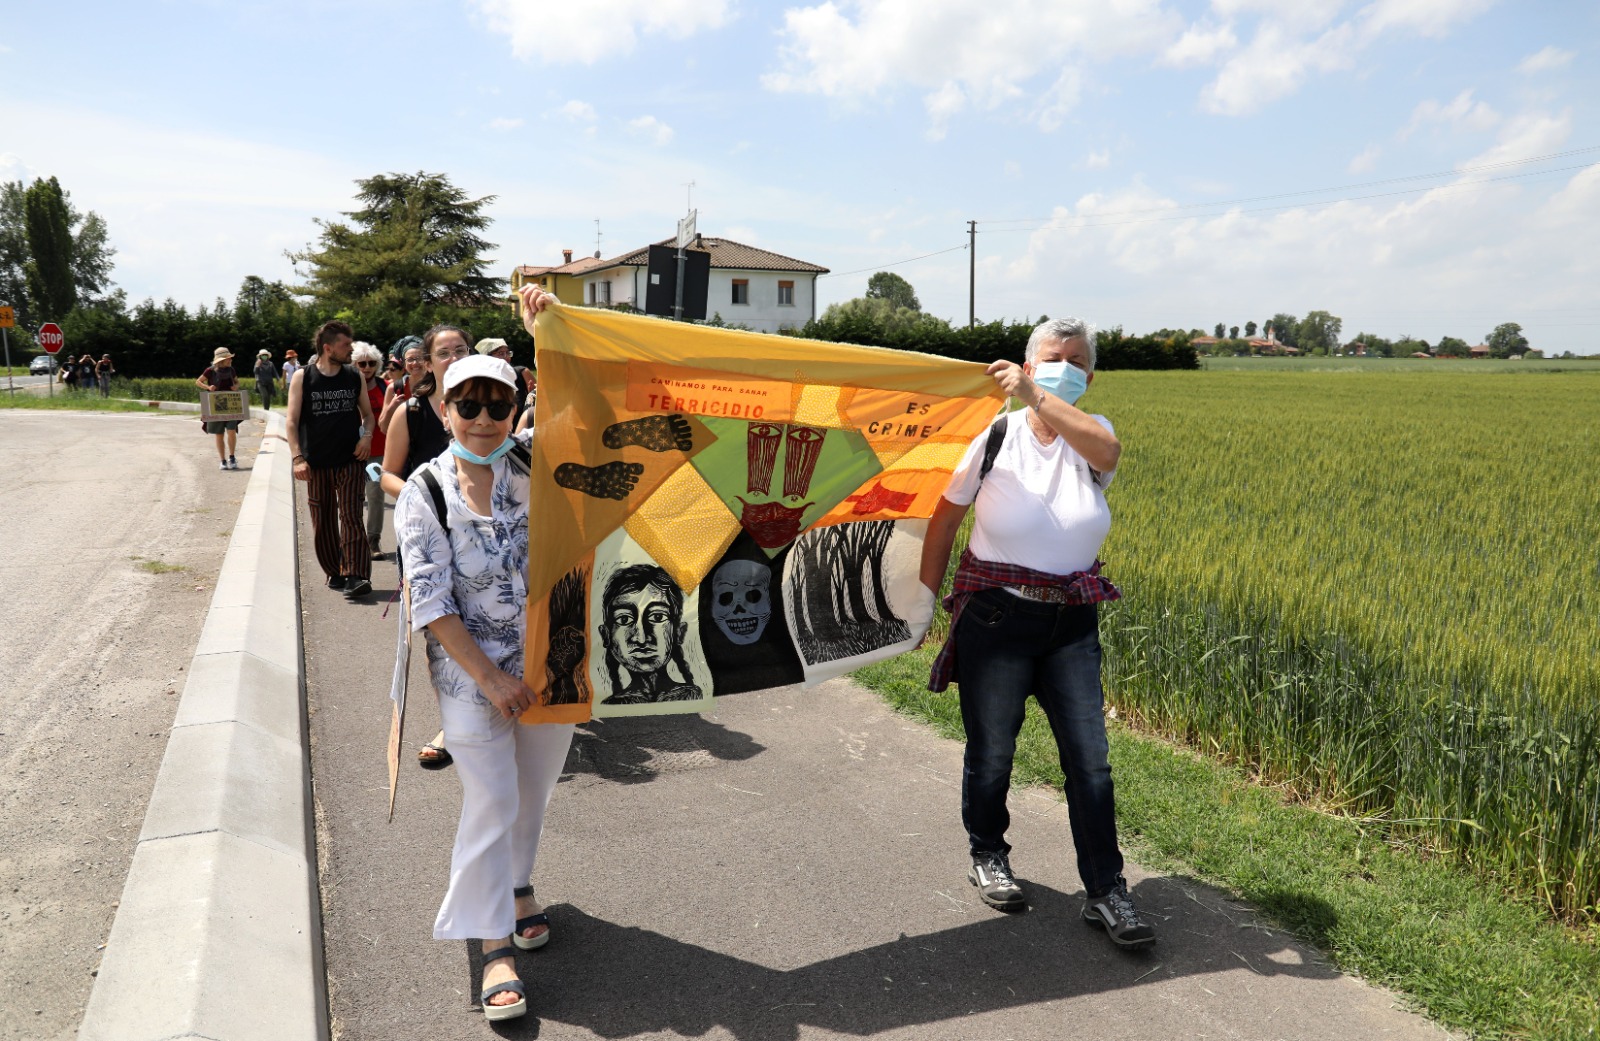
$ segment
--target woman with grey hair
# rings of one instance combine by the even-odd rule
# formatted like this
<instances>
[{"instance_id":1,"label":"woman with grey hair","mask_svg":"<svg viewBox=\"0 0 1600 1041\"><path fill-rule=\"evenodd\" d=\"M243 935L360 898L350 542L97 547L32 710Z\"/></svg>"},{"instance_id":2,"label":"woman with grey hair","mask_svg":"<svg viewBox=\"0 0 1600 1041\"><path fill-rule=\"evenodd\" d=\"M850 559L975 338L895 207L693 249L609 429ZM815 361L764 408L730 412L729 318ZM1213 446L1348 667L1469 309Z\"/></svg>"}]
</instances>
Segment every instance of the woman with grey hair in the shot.
<instances>
[{"instance_id":1,"label":"woman with grey hair","mask_svg":"<svg viewBox=\"0 0 1600 1041\"><path fill-rule=\"evenodd\" d=\"M384 355L374 346L365 342L356 342L352 349L352 360L362 377L374 417L380 414L388 387L380 372ZM366 532L372 559L383 559L381 547L385 501L384 490L378 478L372 476L369 464L369 479L365 489ZM372 453L370 458L381 459L385 445L384 431L380 425L372 434Z\"/></svg>"},{"instance_id":2,"label":"woman with grey hair","mask_svg":"<svg viewBox=\"0 0 1600 1041\"><path fill-rule=\"evenodd\" d=\"M932 596L940 588L957 531L970 508L976 518L945 606L951 610L950 632L930 674L929 689L940 692L956 681L966 737L961 808L972 858L967 877L984 903L1009 912L1026 906L1026 896L1009 865L1007 797L1017 739L1029 697L1037 698L1056 740L1079 871L1087 895L1080 914L1122 947L1153 944L1156 932L1137 910L1123 876L1103 708L1097 604L1121 597L1115 586L1101 576L1098 555L1112 522L1105 494L1115 475L1122 448L1108 419L1077 407L1095 376L1094 328L1079 319L1041 322L1028 341L1024 365L997 360L987 370L1002 391L1028 407L1002 416L989 431L973 440L934 511L924 544L920 577Z\"/></svg>"}]
</instances>

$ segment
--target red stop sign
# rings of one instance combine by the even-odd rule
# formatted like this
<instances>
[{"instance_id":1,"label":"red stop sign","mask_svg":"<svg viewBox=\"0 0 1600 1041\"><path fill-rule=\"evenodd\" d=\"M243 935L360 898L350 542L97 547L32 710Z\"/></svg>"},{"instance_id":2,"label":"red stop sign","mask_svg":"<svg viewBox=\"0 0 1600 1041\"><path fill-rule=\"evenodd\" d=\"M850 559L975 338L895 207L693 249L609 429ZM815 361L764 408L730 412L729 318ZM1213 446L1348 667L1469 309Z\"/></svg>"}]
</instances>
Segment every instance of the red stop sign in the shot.
<instances>
[{"instance_id":1,"label":"red stop sign","mask_svg":"<svg viewBox=\"0 0 1600 1041\"><path fill-rule=\"evenodd\" d=\"M37 338L40 345L47 353L53 355L60 351L64 345L64 336L59 326L54 323L46 323L40 327Z\"/></svg>"}]
</instances>

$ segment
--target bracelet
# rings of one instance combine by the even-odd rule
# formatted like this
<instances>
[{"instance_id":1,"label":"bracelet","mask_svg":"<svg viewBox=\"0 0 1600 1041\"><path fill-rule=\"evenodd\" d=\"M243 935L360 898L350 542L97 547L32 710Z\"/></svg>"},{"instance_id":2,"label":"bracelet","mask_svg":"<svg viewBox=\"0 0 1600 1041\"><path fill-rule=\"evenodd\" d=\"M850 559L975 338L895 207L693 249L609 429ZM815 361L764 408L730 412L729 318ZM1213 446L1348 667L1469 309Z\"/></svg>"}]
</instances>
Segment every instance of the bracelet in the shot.
<instances>
[{"instance_id":1,"label":"bracelet","mask_svg":"<svg viewBox=\"0 0 1600 1041\"><path fill-rule=\"evenodd\" d=\"M292 456L292 462L298 462L305 461L305 455L298 455Z\"/></svg>"}]
</instances>

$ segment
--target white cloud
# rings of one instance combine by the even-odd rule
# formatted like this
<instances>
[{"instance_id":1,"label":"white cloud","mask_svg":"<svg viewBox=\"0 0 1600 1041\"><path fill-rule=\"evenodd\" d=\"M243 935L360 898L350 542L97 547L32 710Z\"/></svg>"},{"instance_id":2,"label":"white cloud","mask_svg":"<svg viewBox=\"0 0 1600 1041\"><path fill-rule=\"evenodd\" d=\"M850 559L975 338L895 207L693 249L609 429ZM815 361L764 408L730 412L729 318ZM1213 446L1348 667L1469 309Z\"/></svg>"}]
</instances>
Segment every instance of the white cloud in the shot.
<instances>
[{"instance_id":1,"label":"white cloud","mask_svg":"<svg viewBox=\"0 0 1600 1041\"><path fill-rule=\"evenodd\" d=\"M524 125L524 120L521 118L514 118L498 117L491 120L488 125L489 129L499 131L509 131L520 127Z\"/></svg>"},{"instance_id":2,"label":"white cloud","mask_svg":"<svg viewBox=\"0 0 1600 1041\"><path fill-rule=\"evenodd\" d=\"M1042 96L1033 116L1041 131L1052 132L1059 128L1069 113L1076 108L1082 89L1081 75L1076 67L1070 65L1063 69L1055 82Z\"/></svg>"},{"instance_id":3,"label":"white cloud","mask_svg":"<svg viewBox=\"0 0 1600 1041\"><path fill-rule=\"evenodd\" d=\"M604 58L632 53L640 35L661 35L681 40L701 31L721 27L730 17L730 0L591 0L569 4L535 4L514 0L471 0L492 30L510 37L513 54L522 59L538 58L544 62L593 64Z\"/></svg>"},{"instance_id":4,"label":"white cloud","mask_svg":"<svg viewBox=\"0 0 1600 1041\"><path fill-rule=\"evenodd\" d=\"M1526 57L1516 68L1522 75L1530 75L1562 68L1569 64L1575 55L1573 51L1560 49L1552 45L1544 48Z\"/></svg>"},{"instance_id":5,"label":"white cloud","mask_svg":"<svg viewBox=\"0 0 1600 1041\"><path fill-rule=\"evenodd\" d=\"M1260 15L1252 39L1225 63L1215 79L1201 91L1202 110L1221 115L1245 116L1297 91L1309 76L1354 68L1359 54L1388 33L1438 36L1489 8L1494 0L1374 0L1340 22L1340 3L1307 3L1296 0L1213 0L1213 9L1224 18L1249 13Z\"/></svg>"},{"instance_id":6,"label":"white cloud","mask_svg":"<svg viewBox=\"0 0 1600 1041\"><path fill-rule=\"evenodd\" d=\"M1109 167L1112 154L1108 148L1096 151L1091 151L1084 161L1083 166L1088 169L1099 169Z\"/></svg>"},{"instance_id":7,"label":"white cloud","mask_svg":"<svg viewBox=\"0 0 1600 1041\"><path fill-rule=\"evenodd\" d=\"M1033 233L1019 250L1000 235L980 237L978 293L986 314L1095 311L1085 317L1137 330L1262 319L1277 310L1298 314L1323 307L1342 317L1348 336L1364 329L1391 337L1407 332L1435 341L1446 333L1476 341L1499 321L1521 321L1538 347L1591 351L1588 330L1573 326L1572 312L1595 310L1590 286L1600 283L1600 258L1570 229L1600 222L1600 168L1590 167L1555 184L1446 186L1408 196L1250 213L1240 210L1185 219L1174 200L1135 183L1103 195L1090 195L1057 209L1054 225ZM1556 130L1541 118L1529 117L1505 138L1516 147L1550 147ZM1061 296L1060 270L1080 272L1069 297ZM1159 301L1147 294L1151 283L1164 286Z\"/></svg>"},{"instance_id":8,"label":"white cloud","mask_svg":"<svg viewBox=\"0 0 1600 1041\"><path fill-rule=\"evenodd\" d=\"M1364 174L1372 171L1375 167L1382 150L1380 146L1374 144L1369 146L1359 154L1351 159L1347 167L1348 172L1354 174Z\"/></svg>"},{"instance_id":9,"label":"white cloud","mask_svg":"<svg viewBox=\"0 0 1600 1041\"><path fill-rule=\"evenodd\" d=\"M1398 135L1403 140L1430 123L1481 132L1494 128L1500 121L1500 116L1485 102L1473 100L1473 89L1465 89L1449 102L1443 104L1431 99L1419 103L1413 111L1411 118Z\"/></svg>"},{"instance_id":10,"label":"white cloud","mask_svg":"<svg viewBox=\"0 0 1600 1041\"><path fill-rule=\"evenodd\" d=\"M582 100L572 99L562 105L560 111L570 120L577 122L593 122L597 117L596 111L592 105Z\"/></svg>"},{"instance_id":11,"label":"white cloud","mask_svg":"<svg viewBox=\"0 0 1600 1041\"><path fill-rule=\"evenodd\" d=\"M113 280L135 300L172 295L189 307L205 301L195 294L232 296L245 274L294 282L295 276L283 251L302 248L316 236L313 217L330 218L353 207L354 179L372 175L371 166L234 136L200 133L62 106L10 102L7 107L7 143L23 157L44 158L80 207L103 215L116 253ZM26 169L33 164L20 162L12 169Z\"/></svg>"},{"instance_id":12,"label":"white cloud","mask_svg":"<svg viewBox=\"0 0 1600 1041\"><path fill-rule=\"evenodd\" d=\"M1457 165L1462 168L1474 168L1502 163L1512 160L1547 154L1560 150L1571 137L1571 111L1555 114L1535 111L1520 114L1506 121L1498 133L1496 143L1479 154Z\"/></svg>"},{"instance_id":13,"label":"white cloud","mask_svg":"<svg viewBox=\"0 0 1600 1041\"><path fill-rule=\"evenodd\" d=\"M1004 104L1026 101L1029 118L1052 130L1076 103L1080 89L1079 66L1085 57L1145 52L1167 44L1177 33L1182 21L1155 0L1122 0L1116 3L1067 4L1054 0L1013 0L1005 5L975 6L965 0L861 0L847 9L833 2L785 10L780 68L761 77L770 91L819 94L852 105L908 86L922 91L932 136L939 137L950 118L969 109L992 110ZM1041 90L1031 81L1048 74L1051 85Z\"/></svg>"},{"instance_id":14,"label":"white cloud","mask_svg":"<svg viewBox=\"0 0 1600 1041\"><path fill-rule=\"evenodd\" d=\"M637 137L651 141L657 145L666 145L673 139L674 133L673 129L652 115L645 115L629 121L627 125L630 133Z\"/></svg>"},{"instance_id":15,"label":"white cloud","mask_svg":"<svg viewBox=\"0 0 1600 1041\"><path fill-rule=\"evenodd\" d=\"M1162 63L1179 68L1214 64L1221 55L1237 47L1238 41L1229 23L1212 29L1203 23L1196 23L1188 28L1180 38L1166 49L1162 56Z\"/></svg>"},{"instance_id":16,"label":"white cloud","mask_svg":"<svg viewBox=\"0 0 1600 1041\"><path fill-rule=\"evenodd\" d=\"M0 153L0 182L9 182L21 180L29 182L40 177L39 171L27 163L19 156L10 152Z\"/></svg>"}]
</instances>

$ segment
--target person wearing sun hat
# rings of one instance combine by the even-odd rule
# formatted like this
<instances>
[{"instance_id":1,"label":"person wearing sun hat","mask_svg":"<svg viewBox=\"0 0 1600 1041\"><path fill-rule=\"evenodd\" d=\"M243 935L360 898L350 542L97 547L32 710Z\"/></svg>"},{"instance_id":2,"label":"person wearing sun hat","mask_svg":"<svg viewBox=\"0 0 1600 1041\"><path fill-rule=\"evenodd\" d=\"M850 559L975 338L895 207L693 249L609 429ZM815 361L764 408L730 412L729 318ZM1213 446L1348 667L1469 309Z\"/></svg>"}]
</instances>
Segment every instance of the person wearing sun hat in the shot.
<instances>
[{"instance_id":1,"label":"person wearing sun hat","mask_svg":"<svg viewBox=\"0 0 1600 1041\"><path fill-rule=\"evenodd\" d=\"M298 361L298 356L296 350L290 349L285 352L285 360L282 367L281 374L286 397L295 372L301 367Z\"/></svg>"},{"instance_id":2,"label":"person wearing sun hat","mask_svg":"<svg viewBox=\"0 0 1600 1041\"><path fill-rule=\"evenodd\" d=\"M277 370L272 361L270 351L263 349L258 352L254 372L259 401L263 409L270 410L276 387Z\"/></svg>"},{"instance_id":3,"label":"person wearing sun hat","mask_svg":"<svg viewBox=\"0 0 1600 1041\"><path fill-rule=\"evenodd\" d=\"M526 990L515 969L516 952L543 946L550 940L549 920L535 900L529 880L536 861L547 806L560 776L574 732L571 724L522 725L519 718L537 699L523 680L526 580L530 539L530 433L511 434L518 383L510 364L491 356L475 355L453 362L443 375L443 413L453 439L443 452L416 467L397 497L394 519L408 597L410 630L425 633L429 668L445 733L462 781L462 806L447 888L432 931L436 940L482 940L484 971L480 1004L488 1020L504 1020L527 1013Z\"/></svg>"},{"instance_id":4,"label":"person wearing sun hat","mask_svg":"<svg viewBox=\"0 0 1600 1041\"><path fill-rule=\"evenodd\" d=\"M195 381L200 390L215 391L234 391L239 389L237 374L233 366L233 353L226 347L215 348L212 362ZM240 420L207 422L203 424L206 432L215 436L221 471L238 470L235 456L237 437Z\"/></svg>"}]
</instances>

